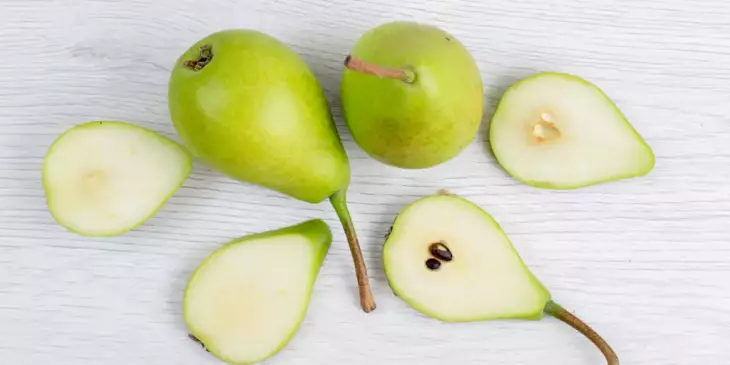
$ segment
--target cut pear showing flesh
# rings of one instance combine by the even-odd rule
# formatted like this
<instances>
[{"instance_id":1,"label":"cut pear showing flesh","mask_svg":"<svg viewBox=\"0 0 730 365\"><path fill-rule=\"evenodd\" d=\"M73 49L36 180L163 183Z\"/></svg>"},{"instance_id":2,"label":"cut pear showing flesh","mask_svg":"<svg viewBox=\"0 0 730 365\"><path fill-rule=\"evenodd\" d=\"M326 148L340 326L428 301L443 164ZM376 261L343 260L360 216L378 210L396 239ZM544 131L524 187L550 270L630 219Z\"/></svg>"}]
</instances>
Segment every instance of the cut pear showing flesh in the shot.
<instances>
[{"instance_id":1,"label":"cut pear showing flesh","mask_svg":"<svg viewBox=\"0 0 730 365\"><path fill-rule=\"evenodd\" d=\"M478 207L459 197L441 194L414 202L399 214L384 247L385 270L393 290L402 298L420 311L442 320L453 322L519 317L540 318L546 302L550 300L550 295L522 262L507 238L495 221ZM439 260L441 266L436 270L428 269L426 262L431 259ZM443 247L440 251L447 252L451 260L447 261L431 251L439 252L438 246Z\"/></svg>"},{"instance_id":2,"label":"cut pear showing flesh","mask_svg":"<svg viewBox=\"0 0 730 365\"><path fill-rule=\"evenodd\" d=\"M536 187L556 189L573 189L626 178L645 175L653 169L655 158L651 149L607 95L592 83L573 75L557 73L539 73L517 82L508 89L502 98L493 116L490 127L490 142L496 158L506 171L518 180Z\"/></svg>"},{"instance_id":3,"label":"cut pear showing flesh","mask_svg":"<svg viewBox=\"0 0 730 365\"><path fill-rule=\"evenodd\" d=\"M197 269L189 281L184 298L184 317L191 335L201 342L206 349L221 360L234 364L248 364L258 362L274 355L286 345L297 331L306 314L315 280L331 243L331 233L329 228L322 220L312 220L297 225L273 231L247 236L233 241L219 249L206 259Z\"/></svg>"},{"instance_id":4,"label":"cut pear showing flesh","mask_svg":"<svg viewBox=\"0 0 730 365\"><path fill-rule=\"evenodd\" d=\"M608 344L597 334L580 320L551 300L551 295L526 266L499 225L488 213L466 199L451 194L440 194L417 200L404 208L398 215L386 240L383 251L384 267L388 281L395 294L421 313L446 322L467 322L497 319L540 319L546 313L570 325L582 333L602 351L610 365L618 365L618 359Z\"/></svg>"},{"instance_id":5,"label":"cut pear showing flesh","mask_svg":"<svg viewBox=\"0 0 730 365\"><path fill-rule=\"evenodd\" d=\"M104 121L95 121L75 126L64 133L51 145L44 159L42 169L42 179L49 210L56 221L62 226L78 234L88 236L111 236L124 233L140 225L154 214L177 190L187 178L192 168L192 157L181 145L170 139L145 128L124 122Z\"/></svg>"}]
</instances>

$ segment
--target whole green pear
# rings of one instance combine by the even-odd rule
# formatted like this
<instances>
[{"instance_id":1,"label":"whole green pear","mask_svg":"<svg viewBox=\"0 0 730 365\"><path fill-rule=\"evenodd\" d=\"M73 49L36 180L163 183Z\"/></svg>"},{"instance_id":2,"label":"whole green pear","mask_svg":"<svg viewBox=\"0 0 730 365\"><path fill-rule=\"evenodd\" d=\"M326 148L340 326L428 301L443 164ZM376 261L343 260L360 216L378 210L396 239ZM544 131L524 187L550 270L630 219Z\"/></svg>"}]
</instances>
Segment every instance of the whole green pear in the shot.
<instances>
[{"instance_id":1,"label":"whole green pear","mask_svg":"<svg viewBox=\"0 0 730 365\"><path fill-rule=\"evenodd\" d=\"M354 46L346 60L341 86L341 99L345 119L355 141L370 155L381 162L403 168L427 168L444 162L454 157L472 141L478 131L483 111L483 88L480 73L474 60L464 46L453 36L436 27L419 23L398 21L383 24L365 33Z\"/></svg>"},{"instance_id":2,"label":"whole green pear","mask_svg":"<svg viewBox=\"0 0 730 365\"><path fill-rule=\"evenodd\" d=\"M349 162L333 121L323 90L306 63L291 49L275 38L255 30L233 29L216 32L198 41L180 56L172 71L169 84L169 109L171 118L182 141L198 159L234 179L266 187L306 202L317 203L329 198L342 222L355 263L363 310L372 311L375 306L370 289L365 265L346 203L346 192L350 177Z\"/></svg>"}]
</instances>

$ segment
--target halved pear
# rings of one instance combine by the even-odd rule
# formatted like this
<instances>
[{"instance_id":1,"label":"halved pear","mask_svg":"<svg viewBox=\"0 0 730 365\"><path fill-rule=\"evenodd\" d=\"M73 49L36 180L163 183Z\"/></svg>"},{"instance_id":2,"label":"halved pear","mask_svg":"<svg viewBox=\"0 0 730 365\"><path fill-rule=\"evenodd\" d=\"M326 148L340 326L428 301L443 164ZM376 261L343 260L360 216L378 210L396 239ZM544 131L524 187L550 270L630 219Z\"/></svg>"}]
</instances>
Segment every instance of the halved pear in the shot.
<instances>
[{"instance_id":1,"label":"halved pear","mask_svg":"<svg viewBox=\"0 0 730 365\"><path fill-rule=\"evenodd\" d=\"M617 357L608 344L597 334L580 320L551 300L551 295L526 266L505 234L495 220L478 206L463 198L448 194L440 194L417 200L404 208L397 217L383 248L384 267L388 281L395 294L421 313L446 322L467 322L497 319L540 319L545 314L558 318L578 330L592 341L603 353L611 365L617 364Z\"/></svg>"},{"instance_id":2,"label":"halved pear","mask_svg":"<svg viewBox=\"0 0 730 365\"><path fill-rule=\"evenodd\" d=\"M264 233L251 235L232 241L210 255L195 271L188 283L183 302L184 318L190 332L210 352L223 361L234 364L249 364L261 361L274 355L286 345L297 331L306 314L314 284L331 242L331 233L327 224L320 220L311 220L300 224Z\"/></svg>"},{"instance_id":3,"label":"halved pear","mask_svg":"<svg viewBox=\"0 0 730 365\"><path fill-rule=\"evenodd\" d=\"M42 179L48 207L55 220L62 226L75 233L86 236L112 236L124 233L140 225L156 213L184 182L192 169L192 157L181 145L170 139L145 128L124 122L112 121L94 121L72 127L56 139L47 152L42 165Z\"/></svg>"},{"instance_id":4,"label":"halved pear","mask_svg":"<svg viewBox=\"0 0 730 365\"><path fill-rule=\"evenodd\" d=\"M574 75L545 72L528 77L511 86L503 96L493 116L490 127L490 143L496 158L506 171L518 180L535 187L558 189L573 189L626 178L644 175L653 170L655 158L651 149L608 96L594 84Z\"/></svg>"}]
</instances>

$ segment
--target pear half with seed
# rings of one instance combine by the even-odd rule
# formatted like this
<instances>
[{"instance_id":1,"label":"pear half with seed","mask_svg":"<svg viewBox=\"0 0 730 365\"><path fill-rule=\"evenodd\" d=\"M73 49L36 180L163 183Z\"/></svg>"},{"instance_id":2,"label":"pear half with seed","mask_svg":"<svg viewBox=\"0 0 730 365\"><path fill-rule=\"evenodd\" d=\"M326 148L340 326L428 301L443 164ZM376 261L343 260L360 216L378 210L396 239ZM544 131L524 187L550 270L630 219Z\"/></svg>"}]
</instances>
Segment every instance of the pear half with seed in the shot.
<instances>
[{"instance_id":1,"label":"pear half with seed","mask_svg":"<svg viewBox=\"0 0 730 365\"><path fill-rule=\"evenodd\" d=\"M384 267L389 284L396 295L423 314L447 322L468 322L501 319L515 319L538 320L546 314L554 317L577 329L596 345L606 357L610 365L619 364L616 354L600 336L584 323L552 300L549 292L538 280L523 262L508 238L494 219L478 206L458 196L446 194L440 194L417 200L404 208L397 217L383 248Z\"/></svg>"},{"instance_id":2,"label":"pear half with seed","mask_svg":"<svg viewBox=\"0 0 730 365\"><path fill-rule=\"evenodd\" d=\"M574 189L610 181L645 175L653 169L655 158L651 149L608 96L595 85L574 75L547 72L534 75L517 82L508 89L502 98L493 116L490 127L490 143L496 158L506 171L519 181L535 187L557 189Z\"/></svg>"},{"instance_id":3,"label":"pear half with seed","mask_svg":"<svg viewBox=\"0 0 730 365\"><path fill-rule=\"evenodd\" d=\"M42 179L48 207L55 220L62 226L75 233L86 236L112 236L124 233L140 225L156 213L177 190L189 176L193 164L192 157L181 145L170 139L145 128L124 122L110 121L94 121L72 127L56 139L49 149L44 159L42 169Z\"/></svg>"},{"instance_id":4,"label":"pear half with seed","mask_svg":"<svg viewBox=\"0 0 730 365\"><path fill-rule=\"evenodd\" d=\"M183 302L184 318L192 337L219 359L232 364L250 364L265 360L278 352L287 344L297 331L306 314L315 280L331 243L331 232L326 223L320 220L311 220L297 225L268 232L251 235L232 241L209 256L195 271L188 283Z\"/></svg>"}]
</instances>

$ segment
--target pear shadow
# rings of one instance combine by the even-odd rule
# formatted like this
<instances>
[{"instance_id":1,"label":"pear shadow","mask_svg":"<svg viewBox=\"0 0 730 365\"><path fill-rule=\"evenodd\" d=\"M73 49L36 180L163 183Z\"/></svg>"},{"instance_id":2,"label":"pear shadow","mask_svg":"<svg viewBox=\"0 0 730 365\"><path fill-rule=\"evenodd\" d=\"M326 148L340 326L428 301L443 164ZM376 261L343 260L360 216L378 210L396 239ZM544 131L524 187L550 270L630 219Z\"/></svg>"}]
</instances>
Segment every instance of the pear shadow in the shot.
<instances>
[{"instance_id":1,"label":"pear shadow","mask_svg":"<svg viewBox=\"0 0 730 365\"><path fill-rule=\"evenodd\" d=\"M377 221L372 223L367 232L368 241L365 247L368 254L368 260L370 263L369 271L375 271L377 275L371 273L371 278L380 285L384 283L387 285L387 281L384 270L383 261L383 248L399 210L397 206L391 204L379 205L381 209L376 215L382 218Z\"/></svg>"},{"instance_id":2,"label":"pear shadow","mask_svg":"<svg viewBox=\"0 0 730 365\"><path fill-rule=\"evenodd\" d=\"M213 250L197 250L195 251L189 251L185 252L178 266L175 271L174 279L167 289L166 314L172 317L170 321L181 337L188 337L189 331L183 317L183 300L186 286L189 279L197 267Z\"/></svg>"},{"instance_id":3,"label":"pear shadow","mask_svg":"<svg viewBox=\"0 0 730 365\"><path fill-rule=\"evenodd\" d=\"M284 41L305 61L319 82L328 100L332 104L339 104L339 89L342 73L344 69L344 60L354 43L345 38L341 37L326 36L325 33L344 34L349 34L349 29L335 27L326 29L315 30L313 34L302 32L288 34Z\"/></svg>"}]
</instances>

